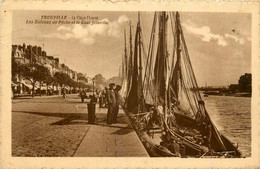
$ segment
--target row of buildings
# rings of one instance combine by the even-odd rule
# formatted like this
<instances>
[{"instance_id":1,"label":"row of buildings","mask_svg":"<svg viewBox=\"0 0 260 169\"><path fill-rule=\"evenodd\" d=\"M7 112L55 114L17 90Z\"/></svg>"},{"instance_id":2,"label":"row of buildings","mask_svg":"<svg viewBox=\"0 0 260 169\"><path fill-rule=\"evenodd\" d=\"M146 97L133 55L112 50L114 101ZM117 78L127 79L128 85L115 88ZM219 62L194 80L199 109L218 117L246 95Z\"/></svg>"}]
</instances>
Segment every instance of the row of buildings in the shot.
<instances>
[{"instance_id":1,"label":"row of buildings","mask_svg":"<svg viewBox=\"0 0 260 169\"><path fill-rule=\"evenodd\" d=\"M50 56L46 54L48 53L41 48L43 47L37 46L28 45L22 44L24 45L12 45L12 56L16 63L23 64L36 63L42 65L48 68L52 76L57 72L61 72L65 73L70 76L71 79L78 82L78 73L75 71L71 69L66 65L62 63L59 62L59 58L55 58L54 56ZM12 77L12 89L14 90L16 94L23 94L27 92L29 92L32 87L32 86L29 81L25 79L18 74L14 76L16 77ZM44 90L45 89L46 91L46 86L43 85L42 89ZM39 84L36 84L36 91L38 87L39 89ZM49 86L54 90L58 90L53 87Z\"/></svg>"}]
</instances>

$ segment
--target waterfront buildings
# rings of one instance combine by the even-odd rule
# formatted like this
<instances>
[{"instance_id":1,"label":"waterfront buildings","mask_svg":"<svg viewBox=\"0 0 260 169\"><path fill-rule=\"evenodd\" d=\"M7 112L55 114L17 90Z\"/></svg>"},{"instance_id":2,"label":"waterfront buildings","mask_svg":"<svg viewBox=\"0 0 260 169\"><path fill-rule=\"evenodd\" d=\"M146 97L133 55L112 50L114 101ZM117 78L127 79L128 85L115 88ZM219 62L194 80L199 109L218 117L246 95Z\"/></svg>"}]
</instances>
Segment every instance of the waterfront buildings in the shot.
<instances>
[{"instance_id":1,"label":"waterfront buildings","mask_svg":"<svg viewBox=\"0 0 260 169\"><path fill-rule=\"evenodd\" d=\"M59 58L55 58L54 56L49 56L46 51L42 50L42 47L38 46L27 45L23 44L24 45L12 45L12 58L16 64L26 64L35 63L46 67L50 71L51 77L52 75L53 77L56 72L62 72L67 74L70 78L76 82L78 81L78 73L75 71L71 69L66 65L62 63L59 63ZM17 73L12 75L12 88L14 92L14 94L26 94L26 93L30 94L32 87L32 86L29 80L24 78L18 71ZM61 87L48 86L48 89L49 88L58 93ZM47 89L47 84L42 84L41 89L45 93ZM37 83L35 87L36 90L39 90L40 86L39 85L41 84Z\"/></svg>"}]
</instances>

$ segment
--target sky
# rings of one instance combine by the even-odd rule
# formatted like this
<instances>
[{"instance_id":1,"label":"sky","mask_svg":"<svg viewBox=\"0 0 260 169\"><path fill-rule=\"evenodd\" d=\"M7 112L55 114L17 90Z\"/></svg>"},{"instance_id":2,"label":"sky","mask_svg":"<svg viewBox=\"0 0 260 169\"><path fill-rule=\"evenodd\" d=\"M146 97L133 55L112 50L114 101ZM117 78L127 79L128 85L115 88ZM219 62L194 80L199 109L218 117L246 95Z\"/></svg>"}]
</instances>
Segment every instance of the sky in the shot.
<instances>
[{"instance_id":1,"label":"sky","mask_svg":"<svg viewBox=\"0 0 260 169\"><path fill-rule=\"evenodd\" d=\"M129 35L129 22L133 23L133 33L137 22L137 12L119 12L75 11L17 11L13 13L13 28L12 43L17 45L21 44L42 46L48 55L60 58L60 62L66 64L73 70L84 73L90 77L100 73L107 79L119 75L119 68L122 62L121 58L124 50L124 28ZM251 73L251 15L244 13L180 13L181 17L181 22L183 29L192 64L199 86L226 86L229 84L237 83L240 76L245 73ZM26 24L26 20L40 20L42 15L55 16L66 16L71 18L73 16L88 17L95 17L99 21L103 21L109 24L97 24L93 25L81 24ZM148 45L153 18L153 12L141 12L141 25L145 41Z\"/></svg>"}]
</instances>

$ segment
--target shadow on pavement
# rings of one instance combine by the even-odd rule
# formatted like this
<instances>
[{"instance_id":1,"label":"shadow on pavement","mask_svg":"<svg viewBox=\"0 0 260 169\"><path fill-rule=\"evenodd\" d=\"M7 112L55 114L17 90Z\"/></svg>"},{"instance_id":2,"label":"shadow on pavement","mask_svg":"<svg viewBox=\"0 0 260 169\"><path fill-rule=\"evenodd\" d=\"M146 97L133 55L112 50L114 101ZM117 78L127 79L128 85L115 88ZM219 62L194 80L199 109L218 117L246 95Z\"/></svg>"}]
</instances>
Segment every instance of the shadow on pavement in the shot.
<instances>
[{"instance_id":1,"label":"shadow on pavement","mask_svg":"<svg viewBox=\"0 0 260 169\"><path fill-rule=\"evenodd\" d=\"M53 117L60 117L65 119L63 119L58 121L51 124L52 125L69 125L71 121L76 119L83 120L87 120L88 118L87 114L85 113L52 113L54 112L50 113L34 112L18 111L14 111L12 112L21 113L25 113L37 115Z\"/></svg>"},{"instance_id":2,"label":"shadow on pavement","mask_svg":"<svg viewBox=\"0 0 260 169\"><path fill-rule=\"evenodd\" d=\"M125 135L134 131L130 125L126 126L128 127L122 127L118 130L112 133L112 134L119 135Z\"/></svg>"},{"instance_id":3,"label":"shadow on pavement","mask_svg":"<svg viewBox=\"0 0 260 169\"><path fill-rule=\"evenodd\" d=\"M32 99L32 96L31 98L29 97L15 97L11 100L21 100L28 99Z\"/></svg>"},{"instance_id":4,"label":"shadow on pavement","mask_svg":"<svg viewBox=\"0 0 260 169\"><path fill-rule=\"evenodd\" d=\"M120 124L115 124L111 125L104 123L97 123L93 124L90 125L94 125L101 126L115 128L127 129L131 129L133 128L129 125L125 126L121 126Z\"/></svg>"},{"instance_id":5,"label":"shadow on pavement","mask_svg":"<svg viewBox=\"0 0 260 169\"><path fill-rule=\"evenodd\" d=\"M43 104L50 103L55 103L70 104L86 104L86 106L88 102L83 102L83 103L80 101L73 101L69 100L57 99L56 100L52 99L40 99L36 100L35 98L35 100L25 99L25 100L23 99L18 99L12 102L15 104L16 103L20 103L24 101L23 100L25 101L23 102L29 103L45 103Z\"/></svg>"},{"instance_id":6,"label":"shadow on pavement","mask_svg":"<svg viewBox=\"0 0 260 169\"><path fill-rule=\"evenodd\" d=\"M86 113L56 113L50 112L52 113L44 112L37 112L19 111L14 111L12 112L20 113L24 113L38 115L52 117L57 117L64 118L62 119L50 124L51 125L89 125L91 124L88 124L88 114ZM102 115L98 114L96 118L96 123L91 125L104 126L105 127L117 128L120 129L116 131L111 134L122 135L124 135L129 133L133 131L132 126L128 124L121 118L125 118L123 116L116 118L118 119L118 123L110 125L106 124L106 118L102 117ZM104 115L107 113L101 113Z\"/></svg>"}]
</instances>

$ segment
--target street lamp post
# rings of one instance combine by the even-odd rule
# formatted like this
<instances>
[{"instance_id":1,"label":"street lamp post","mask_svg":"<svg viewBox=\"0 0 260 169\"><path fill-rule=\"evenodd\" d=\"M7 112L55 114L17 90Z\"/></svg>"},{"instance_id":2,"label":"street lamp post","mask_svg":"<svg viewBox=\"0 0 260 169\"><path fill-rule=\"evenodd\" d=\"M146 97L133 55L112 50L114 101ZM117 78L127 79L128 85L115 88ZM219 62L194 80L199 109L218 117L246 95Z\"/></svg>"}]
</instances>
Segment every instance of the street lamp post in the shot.
<instances>
[{"instance_id":1,"label":"street lamp post","mask_svg":"<svg viewBox=\"0 0 260 169\"><path fill-rule=\"evenodd\" d=\"M94 78L86 77L92 80L93 84L93 98L95 94L94 91L94 82L95 78L93 77Z\"/></svg>"},{"instance_id":2,"label":"street lamp post","mask_svg":"<svg viewBox=\"0 0 260 169\"><path fill-rule=\"evenodd\" d=\"M95 94L94 93L94 82L95 78L92 79L93 85L93 98Z\"/></svg>"}]
</instances>

